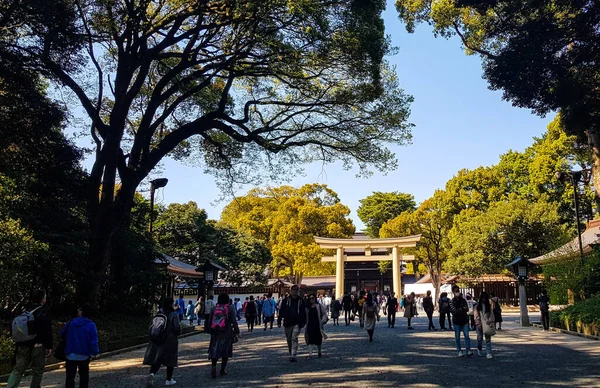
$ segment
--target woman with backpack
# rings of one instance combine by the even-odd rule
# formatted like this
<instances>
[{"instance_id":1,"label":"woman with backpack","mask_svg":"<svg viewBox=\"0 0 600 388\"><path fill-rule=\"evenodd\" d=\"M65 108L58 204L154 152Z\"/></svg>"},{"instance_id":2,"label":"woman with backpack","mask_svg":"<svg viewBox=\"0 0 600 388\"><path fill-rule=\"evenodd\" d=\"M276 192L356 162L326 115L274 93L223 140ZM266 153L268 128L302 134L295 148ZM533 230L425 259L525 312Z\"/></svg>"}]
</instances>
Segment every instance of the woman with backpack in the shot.
<instances>
[{"instance_id":1,"label":"woman with backpack","mask_svg":"<svg viewBox=\"0 0 600 388\"><path fill-rule=\"evenodd\" d=\"M363 307L363 316L365 328L369 336L369 342L373 342L374 328L375 330L376 323L379 317L379 306L374 302L373 297L371 293L369 293Z\"/></svg>"},{"instance_id":2,"label":"woman with backpack","mask_svg":"<svg viewBox=\"0 0 600 388\"><path fill-rule=\"evenodd\" d=\"M318 358L322 357L321 347L323 339L327 337L326 336L323 330L323 325L327 323L328 319L325 307L317 301L315 294L310 294L308 307L306 309L306 319L305 340L309 350L309 357L313 358L313 346L317 346L318 354Z\"/></svg>"},{"instance_id":3,"label":"woman with backpack","mask_svg":"<svg viewBox=\"0 0 600 388\"><path fill-rule=\"evenodd\" d=\"M248 332L252 332L255 322L257 313L257 309L256 304L254 300L254 296L250 296L248 301L245 305L245 318L247 323L248 331Z\"/></svg>"},{"instance_id":4,"label":"woman with backpack","mask_svg":"<svg viewBox=\"0 0 600 388\"><path fill-rule=\"evenodd\" d=\"M493 309L495 303L491 301L487 292L481 292L478 303L474 305L474 316L476 328L478 347L478 355L482 357L482 344L484 337L486 346L487 359L492 359L491 336L495 335L495 323Z\"/></svg>"},{"instance_id":5,"label":"woman with backpack","mask_svg":"<svg viewBox=\"0 0 600 388\"><path fill-rule=\"evenodd\" d=\"M236 311L234 306L229 303L229 296L226 294L219 294L216 306L212 308L209 319L210 325L210 331L211 337L208 352L212 364L211 373L211 377L216 379L216 368L218 359L222 359L220 375L226 375L226 367L228 359L232 357L234 338L240 335L240 332L236 317Z\"/></svg>"},{"instance_id":6,"label":"woman with backpack","mask_svg":"<svg viewBox=\"0 0 600 388\"><path fill-rule=\"evenodd\" d=\"M447 330L445 325L446 317L448 324L448 330L453 331L451 316L450 311L450 300L447 292L443 292L440 296L438 303L439 309L439 322L441 330Z\"/></svg>"},{"instance_id":7,"label":"woman with backpack","mask_svg":"<svg viewBox=\"0 0 600 388\"><path fill-rule=\"evenodd\" d=\"M144 357L143 364L151 366L150 373L147 380L147 387L153 387L155 375L163 364L167 368L165 386L175 385L176 381L172 378L174 369L177 365L178 361L178 336L181 332L181 329L178 311L174 310L174 302L173 298L166 298L163 302L162 307L162 311L155 316L150 327L150 340Z\"/></svg>"}]
</instances>

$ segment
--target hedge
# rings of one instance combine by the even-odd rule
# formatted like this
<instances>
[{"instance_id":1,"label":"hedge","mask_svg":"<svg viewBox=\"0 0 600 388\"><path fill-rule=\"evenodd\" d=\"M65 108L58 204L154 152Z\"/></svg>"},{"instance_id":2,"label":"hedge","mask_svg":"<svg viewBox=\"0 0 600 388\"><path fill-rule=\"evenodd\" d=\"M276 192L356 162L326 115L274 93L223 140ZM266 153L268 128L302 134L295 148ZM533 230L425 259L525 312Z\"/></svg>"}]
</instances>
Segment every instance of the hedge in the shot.
<instances>
[{"instance_id":1,"label":"hedge","mask_svg":"<svg viewBox=\"0 0 600 388\"><path fill-rule=\"evenodd\" d=\"M552 312L550 318L552 326L589 335L600 336L600 295L580 302L559 311Z\"/></svg>"}]
</instances>

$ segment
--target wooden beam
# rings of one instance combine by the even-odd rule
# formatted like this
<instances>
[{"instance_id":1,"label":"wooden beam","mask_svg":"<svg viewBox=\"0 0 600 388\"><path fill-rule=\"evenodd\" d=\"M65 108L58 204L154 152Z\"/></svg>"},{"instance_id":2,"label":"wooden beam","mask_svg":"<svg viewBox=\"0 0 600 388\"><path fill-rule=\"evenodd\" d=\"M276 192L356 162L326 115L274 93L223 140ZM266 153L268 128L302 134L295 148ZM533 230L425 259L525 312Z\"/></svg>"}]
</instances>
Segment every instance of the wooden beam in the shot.
<instances>
[{"instance_id":1,"label":"wooden beam","mask_svg":"<svg viewBox=\"0 0 600 388\"><path fill-rule=\"evenodd\" d=\"M343 255L343 262L356 262L379 261L388 261L392 260L392 255L378 256L370 256L366 255L354 256L356 255L351 256ZM401 255L400 261L414 261L415 259L414 255ZM336 262L336 256L324 256L321 260L321 262Z\"/></svg>"},{"instance_id":2,"label":"wooden beam","mask_svg":"<svg viewBox=\"0 0 600 388\"><path fill-rule=\"evenodd\" d=\"M340 247L347 248L373 249L378 248L392 248L395 246L399 248L414 247L421 237L419 234L414 236L410 236L398 238L376 239L366 239L362 240L358 239L346 239L334 238L314 237L316 243L323 249L336 249Z\"/></svg>"}]
</instances>

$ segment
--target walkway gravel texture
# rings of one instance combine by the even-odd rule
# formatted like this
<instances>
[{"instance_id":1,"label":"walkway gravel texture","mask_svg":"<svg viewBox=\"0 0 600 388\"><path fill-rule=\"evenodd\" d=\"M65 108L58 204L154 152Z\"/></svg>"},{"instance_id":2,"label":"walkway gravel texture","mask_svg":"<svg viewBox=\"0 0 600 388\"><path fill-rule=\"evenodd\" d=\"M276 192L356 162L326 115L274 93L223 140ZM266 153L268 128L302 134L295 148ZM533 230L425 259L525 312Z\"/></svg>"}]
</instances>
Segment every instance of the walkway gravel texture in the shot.
<instances>
[{"instance_id":1,"label":"walkway gravel texture","mask_svg":"<svg viewBox=\"0 0 600 388\"><path fill-rule=\"evenodd\" d=\"M261 328L247 334L242 320L243 338L234 347L234 357L228 365L228 375L212 380L210 376L210 363L207 359L208 335L201 334L182 339L180 343L179 367L175 371L176 387L380 387L410 386L415 387L507 387L511 386L600 387L600 342L532 328L520 328L516 322L517 315L505 317L502 331L493 337L494 359L488 360L484 357L457 357L453 332L442 331L428 332L425 317L413 318L414 330L406 330L406 319L398 319L395 329L388 328L383 316L375 331L375 341L369 344L366 332L360 329L356 320L349 327L327 325L329 339L325 341L323 358L309 359L307 349L301 337L298 363L289 363L283 328L277 328L264 332ZM116 356L95 361L91 365L90 387L144 387L149 368L141 365L144 348ZM64 387L64 369L45 373L43 387ZM164 368L156 378L155 386L164 386ZM476 350L476 335L471 332L472 348ZM24 379L22 386L29 387L29 379Z\"/></svg>"}]
</instances>

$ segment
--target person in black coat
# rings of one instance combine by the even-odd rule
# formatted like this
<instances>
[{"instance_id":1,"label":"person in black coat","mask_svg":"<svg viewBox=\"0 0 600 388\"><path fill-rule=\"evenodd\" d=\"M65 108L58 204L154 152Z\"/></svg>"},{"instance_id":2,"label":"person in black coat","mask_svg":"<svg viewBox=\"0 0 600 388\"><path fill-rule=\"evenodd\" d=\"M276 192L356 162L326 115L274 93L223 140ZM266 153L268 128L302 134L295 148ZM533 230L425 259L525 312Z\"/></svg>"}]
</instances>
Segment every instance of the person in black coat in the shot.
<instances>
[{"instance_id":1,"label":"person in black coat","mask_svg":"<svg viewBox=\"0 0 600 388\"><path fill-rule=\"evenodd\" d=\"M469 308L466 300L460 292L460 288L455 284L452 289L454 296L450 303L450 307L452 314L452 320L454 325L456 346L459 358L464 355L461 349L460 333L462 332L465 338L466 356L472 356L473 354L470 349L469 326L469 321L468 314Z\"/></svg>"},{"instance_id":2,"label":"person in black coat","mask_svg":"<svg viewBox=\"0 0 600 388\"><path fill-rule=\"evenodd\" d=\"M346 326L350 325L350 319L351 313L353 306L353 301L351 297L348 292L345 292L341 303L344 311L344 315Z\"/></svg>"},{"instance_id":3,"label":"person in black coat","mask_svg":"<svg viewBox=\"0 0 600 388\"><path fill-rule=\"evenodd\" d=\"M278 325L280 328L282 320L283 320L290 358L290 362L296 362L297 360L298 339L300 332L306 323L306 316L305 305L302 299L298 294L298 285L293 285L290 292L290 296L282 300L278 318Z\"/></svg>"}]
</instances>

